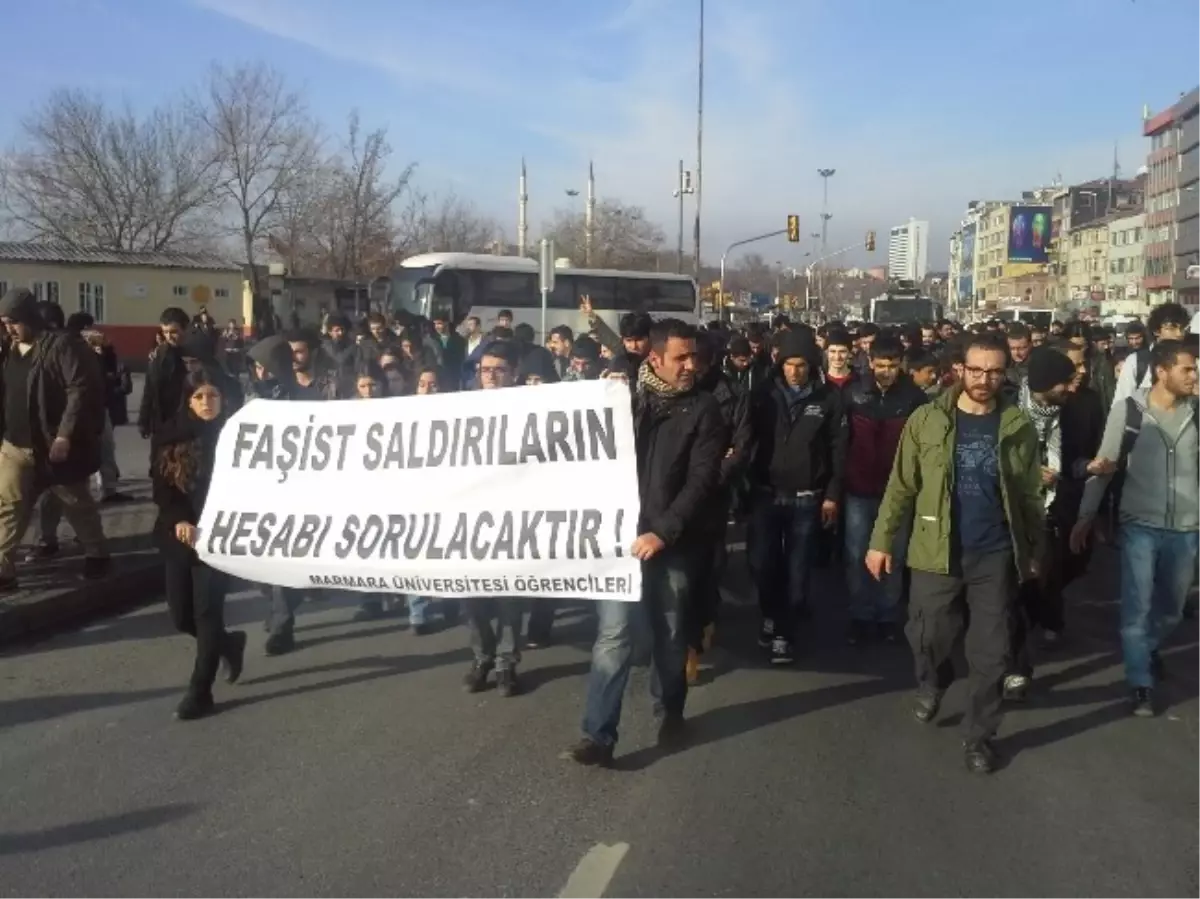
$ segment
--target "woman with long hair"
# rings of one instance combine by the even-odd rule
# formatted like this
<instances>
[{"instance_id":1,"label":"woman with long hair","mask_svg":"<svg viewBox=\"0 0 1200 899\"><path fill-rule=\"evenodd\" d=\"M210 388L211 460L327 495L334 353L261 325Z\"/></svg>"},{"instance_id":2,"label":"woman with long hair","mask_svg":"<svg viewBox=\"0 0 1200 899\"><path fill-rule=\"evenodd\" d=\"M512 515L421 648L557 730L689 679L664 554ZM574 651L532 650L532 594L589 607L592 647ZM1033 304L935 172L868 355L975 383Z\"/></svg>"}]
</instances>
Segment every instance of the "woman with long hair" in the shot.
<instances>
[{"instance_id":1,"label":"woman with long hair","mask_svg":"<svg viewBox=\"0 0 1200 899\"><path fill-rule=\"evenodd\" d=\"M153 497L159 513L153 531L164 561L166 598L176 630L196 637L196 657L189 686L174 715L182 721L202 717L214 709L212 687L222 662L228 683L236 682L242 671L247 634L225 631L224 606L229 576L201 563L194 549L198 536L197 525L209 489L219 434L230 410L222 391L228 380L200 368L185 377L181 408L175 419L155 432L153 450Z\"/></svg>"}]
</instances>

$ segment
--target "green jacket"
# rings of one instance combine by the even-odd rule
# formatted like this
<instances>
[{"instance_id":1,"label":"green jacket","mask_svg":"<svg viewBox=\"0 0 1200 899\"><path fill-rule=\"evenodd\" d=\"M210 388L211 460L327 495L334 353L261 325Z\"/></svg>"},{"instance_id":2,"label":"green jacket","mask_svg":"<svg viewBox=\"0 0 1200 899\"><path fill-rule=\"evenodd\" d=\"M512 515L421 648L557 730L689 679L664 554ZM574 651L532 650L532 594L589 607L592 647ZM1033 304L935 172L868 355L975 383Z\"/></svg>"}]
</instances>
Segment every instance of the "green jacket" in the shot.
<instances>
[{"instance_id":1,"label":"green jacket","mask_svg":"<svg viewBox=\"0 0 1200 899\"><path fill-rule=\"evenodd\" d=\"M912 413L905 424L870 542L870 549L888 553L903 522L910 519L913 525L906 563L916 570L948 574L951 551L951 514L955 467L955 408L962 387L957 386ZM1000 486L1004 509L1013 539L1014 560L1021 578L1028 576L1031 562L1039 558L1044 528L1044 513L1041 483L1041 459L1036 429L1016 404L998 396L1001 413L999 436Z\"/></svg>"}]
</instances>

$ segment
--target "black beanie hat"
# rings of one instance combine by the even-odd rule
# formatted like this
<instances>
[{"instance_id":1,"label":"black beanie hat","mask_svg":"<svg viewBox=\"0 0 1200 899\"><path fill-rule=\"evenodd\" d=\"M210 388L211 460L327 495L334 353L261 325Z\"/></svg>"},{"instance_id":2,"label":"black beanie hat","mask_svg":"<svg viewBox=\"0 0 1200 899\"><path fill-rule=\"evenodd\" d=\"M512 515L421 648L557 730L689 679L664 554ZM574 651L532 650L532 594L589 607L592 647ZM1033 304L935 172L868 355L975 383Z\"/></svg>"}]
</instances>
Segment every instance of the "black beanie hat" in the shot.
<instances>
[{"instance_id":1,"label":"black beanie hat","mask_svg":"<svg viewBox=\"0 0 1200 899\"><path fill-rule=\"evenodd\" d=\"M1075 365L1068 357L1056 349L1048 347L1036 347L1030 352L1027 369L1028 385L1031 392L1044 393L1059 385L1069 384L1076 375Z\"/></svg>"},{"instance_id":2,"label":"black beanie hat","mask_svg":"<svg viewBox=\"0 0 1200 899\"><path fill-rule=\"evenodd\" d=\"M728 355L735 356L747 356L751 355L751 348L748 339L742 336L736 336L729 341L728 348Z\"/></svg>"},{"instance_id":3,"label":"black beanie hat","mask_svg":"<svg viewBox=\"0 0 1200 899\"><path fill-rule=\"evenodd\" d=\"M804 358L811 369L819 368L820 352L811 334L796 329L793 331L780 332L783 336L778 343L777 361L781 365L789 358Z\"/></svg>"}]
</instances>

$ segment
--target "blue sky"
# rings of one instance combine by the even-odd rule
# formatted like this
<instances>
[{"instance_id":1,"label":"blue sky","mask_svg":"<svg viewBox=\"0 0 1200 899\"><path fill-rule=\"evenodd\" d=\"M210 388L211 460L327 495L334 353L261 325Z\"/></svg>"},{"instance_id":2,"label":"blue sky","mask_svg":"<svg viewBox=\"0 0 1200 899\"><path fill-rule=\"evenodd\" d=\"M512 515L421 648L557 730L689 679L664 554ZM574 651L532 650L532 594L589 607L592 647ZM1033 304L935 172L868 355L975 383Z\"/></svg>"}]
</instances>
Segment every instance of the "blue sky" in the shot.
<instances>
[{"instance_id":1,"label":"blue sky","mask_svg":"<svg viewBox=\"0 0 1200 899\"><path fill-rule=\"evenodd\" d=\"M1054 0L984 4L928 0L707 0L704 172L704 252L714 258L732 240L780 227L788 213L801 214L805 231L819 229L820 166L837 167L830 186L830 245L854 244L869 227L881 232L911 216L931 220L934 246L941 248L970 199L1011 197L1060 175L1069 182L1105 175L1117 141L1126 175L1145 160L1139 122L1143 104L1159 110L1198 82L1200 10L1195 0ZM695 157L697 0L261 0L44 0L39 4L6 5L4 26L10 76L0 97L0 141L9 145L19 137L19 121L50 89L66 85L85 87L142 108L198 84L211 62L266 61L308 92L314 114L336 131L354 106L368 126L388 125L399 163L417 161L420 185L434 191L455 190L515 233L517 173L522 155L528 160L533 230L585 182L588 159L595 160L599 195L643 205L675 241L676 205L671 196L679 157L691 168ZM798 265L803 251L782 242L761 245L766 258ZM929 262L945 266L940 248Z\"/></svg>"}]
</instances>

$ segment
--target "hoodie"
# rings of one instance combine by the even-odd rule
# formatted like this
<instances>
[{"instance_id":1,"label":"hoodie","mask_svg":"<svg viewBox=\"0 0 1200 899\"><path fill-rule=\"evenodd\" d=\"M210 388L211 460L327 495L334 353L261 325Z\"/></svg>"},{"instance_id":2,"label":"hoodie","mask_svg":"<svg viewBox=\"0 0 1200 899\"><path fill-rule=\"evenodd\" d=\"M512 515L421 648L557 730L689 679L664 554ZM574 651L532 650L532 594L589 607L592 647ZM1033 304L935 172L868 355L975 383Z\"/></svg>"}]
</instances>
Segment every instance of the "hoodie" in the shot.
<instances>
[{"instance_id":1,"label":"hoodie","mask_svg":"<svg viewBox=\"0 0 1200 899\"><path fill-rule=\"evenodd\" d=\"M543 384L558 383L560 379L553 355L543 347L534 346L529 349L521 360L519 365L517 383L523 386L529 376L539 377Z\"/></svg>"}]
</instances>

